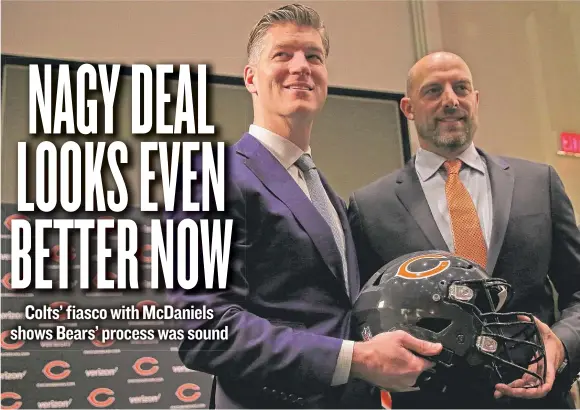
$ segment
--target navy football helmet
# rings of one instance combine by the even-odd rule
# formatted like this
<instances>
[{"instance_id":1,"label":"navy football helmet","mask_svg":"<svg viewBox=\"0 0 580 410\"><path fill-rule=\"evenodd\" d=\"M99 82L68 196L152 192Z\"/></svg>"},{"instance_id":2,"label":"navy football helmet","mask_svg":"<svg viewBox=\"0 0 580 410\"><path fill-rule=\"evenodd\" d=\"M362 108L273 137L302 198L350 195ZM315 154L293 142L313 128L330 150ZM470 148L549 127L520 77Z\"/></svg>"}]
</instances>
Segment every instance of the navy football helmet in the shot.
<instances>
[{"instance_id":1,"label":"navy football helmet","mask_svg":"<svg viewBox=\"0 0 580 410\"><path fill-rule=\"evenodd\" d=\"M364 285L355 303L353 314L361 340L368 340L378 333L402 329L417 338L442 344L443 349L440 355L426 359L435 361L436 365L434 369L421 375L415 385L422 390L433 389L444 390L455 380L465 382L466 373L478 375L478 380L487 380L491 389L496 383L509 383L520 378L526 373L532 376L533 386L541 385L545 379L545 350L541 336L532 315L524 312L503 312L512 295L510 285L503 279L489 277L483 269L472 261L441 251L421 251L401 256L382 267Z\"/></svg>"}]
</instances>

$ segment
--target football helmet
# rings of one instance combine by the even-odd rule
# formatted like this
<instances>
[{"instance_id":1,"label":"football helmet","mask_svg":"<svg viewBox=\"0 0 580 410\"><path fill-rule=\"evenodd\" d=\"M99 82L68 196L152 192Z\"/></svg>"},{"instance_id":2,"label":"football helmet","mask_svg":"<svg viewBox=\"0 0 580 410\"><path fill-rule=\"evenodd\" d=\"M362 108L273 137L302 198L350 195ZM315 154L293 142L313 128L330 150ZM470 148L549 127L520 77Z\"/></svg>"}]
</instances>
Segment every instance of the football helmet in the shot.
<instances>
[{"instance_id":1,"label":"football helmet","mask_svg":"<svg viewBox=\"0 0 580 410\"><path fill-rule=\"evenodd\" d=\"M417 338L442 344L443 350L439 355L426 358L435 362L437 366L419 377L416 386L423 390L431 389L444 390L455 380L465 382L465 373L478 375L476 379L489 381L489 389L497 383L510 383L528 373L527 379L535 381L527 387L539 386L545 379L545 350L542 338L532 315L524 312L503 312L512 295L510 285L503 279L490 277L480 266L469 260L441 251L422 251L401 256L382 267L364 285L355 303L353 314L360 338L365 341L382 332L403 330Z\"/></svg>"}]
</instances>

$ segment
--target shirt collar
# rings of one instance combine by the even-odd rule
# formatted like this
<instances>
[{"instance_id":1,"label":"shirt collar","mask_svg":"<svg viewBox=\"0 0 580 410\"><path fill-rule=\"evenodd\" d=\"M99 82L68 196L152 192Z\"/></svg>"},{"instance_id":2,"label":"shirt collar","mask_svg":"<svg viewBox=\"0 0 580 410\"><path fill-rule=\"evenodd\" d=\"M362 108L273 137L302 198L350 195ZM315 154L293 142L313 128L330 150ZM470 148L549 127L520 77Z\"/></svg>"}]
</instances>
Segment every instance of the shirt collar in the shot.
<instances>
[{"instance_id":1,"label":"shirt collar","mask_svg":"<svg viewBox=\"0 0 580 410\"><path fill-rule=\"evenodd\" d=\"M427 150L419 148L416 155L415 164L416 169L419 176L423 182L431 178L441 167L446 160L445 158L437 154ZM461 161L470 167L484 174L485 174L485 168L483 160L477 151L473 143L471 143L467 149L458 156Z\"/></svg>"},{"instance_id":2,"label":"shirt collar","mask_svg":"<svg viewBox=\"0 0 580 410\"><path fill-rule=\"evenodd\" d=\"M289 169L298 159L305 152L289 140L262 127L252 124L249 128L249 133L261 142L278 160L284 167L285 169ZM311 155L311 147L309 146L306 152L307 154Z\"/></svg>"}]
</instances>

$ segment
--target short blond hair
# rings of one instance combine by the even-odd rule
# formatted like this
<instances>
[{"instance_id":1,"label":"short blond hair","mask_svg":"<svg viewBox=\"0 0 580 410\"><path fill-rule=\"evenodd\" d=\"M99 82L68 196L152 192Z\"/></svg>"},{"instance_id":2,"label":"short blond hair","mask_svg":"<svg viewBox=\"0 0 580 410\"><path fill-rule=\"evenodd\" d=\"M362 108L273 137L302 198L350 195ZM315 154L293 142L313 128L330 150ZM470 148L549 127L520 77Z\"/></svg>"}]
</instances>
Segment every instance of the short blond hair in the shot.
<instances>
[{"instance_id":1,"label":"short blond hair","mask_svg":"<svg viewBox=\"0 0 580 410\"><path fill-rule=\"evenodd\" d=\"M305 26L314 28L320 33L326 58L330 50L329 36L323 21L320 16L313 8L300 4L290 4L271 11L264 15L254 26L250 34L247 46L247 52L249 62L256 62L262 50L262 41L267 32L273 25L281 23L293 23L299 26Z\"/></svg>"}]
</instances>

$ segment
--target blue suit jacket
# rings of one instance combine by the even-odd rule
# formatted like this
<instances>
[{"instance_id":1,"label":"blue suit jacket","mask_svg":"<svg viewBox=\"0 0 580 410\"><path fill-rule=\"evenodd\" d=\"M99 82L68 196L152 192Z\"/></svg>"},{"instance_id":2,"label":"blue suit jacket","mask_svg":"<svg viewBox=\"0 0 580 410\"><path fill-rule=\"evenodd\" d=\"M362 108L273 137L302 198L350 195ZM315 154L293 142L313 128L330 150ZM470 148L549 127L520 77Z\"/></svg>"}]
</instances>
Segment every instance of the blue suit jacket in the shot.
<instances>
[{"instance_id":1,"label":"blue suit jacket","mask_svg":"<svg viewBox=\"0 0 580 410\"><path fill-rule=\"evenodd\" d=\"M330 228L303 192L276 158L253 136L247 134L226 151L228 188L226 194L226 212L219 214L187 213L178 210L169 217L176 222L184 218L233 218L233 230L227 290L203 290L203 270L200 265L200 283L194 290L181 292L176 296L180 304L211 307L215 314L213 320L201 320L187 323L187 328L204 329L229 328L229 340L199 341L183 341L179 353L182 361L188 368L217 375L216 407L354 407L377 406L379 401L366 383L355 381L344 386L330 387L342 340L352 338L351 317L352 300L357 295L360 286L355 250L347 218L345 204L322 179L331 201L338 213L345 232L349 285L348 294L341 273L341 260Z\"/></svg>"}]
</instances>

